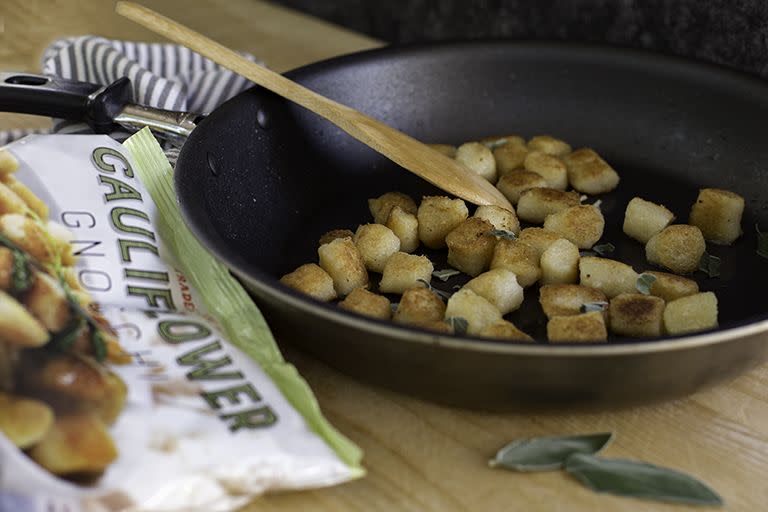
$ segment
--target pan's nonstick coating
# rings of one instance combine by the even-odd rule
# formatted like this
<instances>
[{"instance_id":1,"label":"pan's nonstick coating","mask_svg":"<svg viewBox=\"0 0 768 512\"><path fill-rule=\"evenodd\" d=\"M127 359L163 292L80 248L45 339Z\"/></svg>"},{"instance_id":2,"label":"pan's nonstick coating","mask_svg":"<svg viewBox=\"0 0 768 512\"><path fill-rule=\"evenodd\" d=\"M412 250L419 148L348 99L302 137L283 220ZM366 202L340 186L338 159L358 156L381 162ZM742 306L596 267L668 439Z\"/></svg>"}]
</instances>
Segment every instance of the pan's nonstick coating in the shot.
<instances>
[{"instance_id":1,"label":"pan's nonstick coating","mask_svg":"<svg viewBox=\"0 0 768 512\"><path fill-rule=\"evenodd\" d=\"M322 62L291 72L289 76L314 90L390 124L426 142L458 143L498 134L551 134L579 147L593 147L621 174L619 189L601 198L607 226L603 240L617 246L613 257L632 264L638 271L653 268L645 262L643 246L622 234L623 211L630 198L637 196L668 206L684 224L700 187L720 187L745 196L744 235L731 247L708 246L708 252L722 258L721 277L709 279L700 272L693 275L702 289L717 292L722 330L767 319L768 261L756 255L756 222L768 232L768 147L762 134L768 114L768 87L761 81L718 68L640 52L584 46L487 42L385 49ZM194 132L180 155L176 177L181 206L189 223L200 239L250 284L275 326L293 338L301 332L299 343L345 370L356 362L347 360L355 350L343 340L379 335L340 324L339 315L350 316L308 301L297 309L297 297L281 288L276 279L300 264L315 260L318 235L333 228L351 228L370 221L366 199L391 190L405 191L416 198L436 190L346 135L338 128L310 113L258 88L235 97L209 116ZM542 335L543 323L534 288L512 320L524 330ZM686 390L756 363L755 344L750 354L704 378L700 374L714 363L705 361L686 378L699 379ZM394 327L397 349L386 347L391 360L408 351L409 334ZM378 351L386 341L377 340L355 357L388 360ZM431 397L446 390L433 383L416 391ZM373 380L403 389L383 372ZM406 371L434 379L419 365ZM306 330L291 329L297 322L307 325Z\"/></svg>"}]
</instances>

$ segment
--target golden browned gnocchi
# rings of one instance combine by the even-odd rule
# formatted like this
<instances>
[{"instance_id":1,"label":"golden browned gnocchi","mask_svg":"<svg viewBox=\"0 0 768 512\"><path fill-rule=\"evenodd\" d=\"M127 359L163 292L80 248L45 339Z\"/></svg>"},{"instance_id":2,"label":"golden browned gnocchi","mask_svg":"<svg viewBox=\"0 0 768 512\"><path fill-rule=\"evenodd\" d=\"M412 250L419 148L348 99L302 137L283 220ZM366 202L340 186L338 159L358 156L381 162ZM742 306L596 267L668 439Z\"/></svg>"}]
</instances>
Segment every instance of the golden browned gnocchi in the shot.
<instances>
[{"instance_id":1,"label":"golden browned gnocchi","mask_svg":"<svg viewBox=\"0 0 768 512\"><path fill-rule=\"evenodd\" d=\"M644 272L653 276L654 280L650 287L650 294L661 298L667 302L686 296L695 294L699 292L699 287L697 281L674 274L655 271Z\"/></svg>"},{"instance_id":2,"label":"golden browned gnocchi","mask_svg":"<svg viewBox=\"0 0 768 512\"><path fill-rule=\"evenodd\" d=\"M602 237L605 225L605 220L599 208L593 205L580 205L567 208L555 213L548 215L544 222L544 228L556 233L572 242L580 249L590 249Z\"/></svg>"},{"instance_id":3,"label":"golden browned gnocchi","mask_svg":"<svg viewBox=\"0 0 768 512\"><path fill-rule=\"evenodd\" d=\"M572 192L566 192L550 188L542 187L540 188L533 188L522 193L518 201L517 208L517 214L520 219L533 223L538 224L544 223L546 218L551 214L556 213L580 204L580 197L578 193Z\"/></svg>"},{"instance_id":4,"label":"golden browned gnocchi","mask_svg":"<svg viewBox=\"0 0 768 512\"><path fill-rule=\"evenodd\" d=\"M520 223L514 211L493 205L482 205L477 207L474 216L489 222L495 230L507 231L517 235L520 233Z\"/></svg>"},{"instance_id":5,"label":"golden browned gnocchi","mask_svg":"<svg viewBox=\"0 0 768 512\"><path fill-rule=\"evenodd\" d=\"M534 340L531 336L517 328L513 323L505 320L500 320L485 326L478 334L479 336L483 337L513 341L529 342L533 342Z\"/></svg>"},{"instance_id":6,"label":"golden browned gnocchi","mask_svg":"<svg viewBox=\"0 0 768 512\"><path fill-rule=\"evenodd\" d=\"M529 245L535 249L538 257L540 258L544 251L553 243L563 238L564 237L555 232L544 228L534 227L530 227L522 230L518 239L519 241Z\"/></svg>"},{"instance_id":7,"label":"golden browned gnocchi","mask_svg":"<svg viewBox=\"0 0 768 512\"><path fill-rule=\"evenodd\" d=\"M517 205L520 197L524 192L530 189L543 187L547 187L547 181L540 175L536 173L524 170L515 170L503 175L499 180L496 185L498 189L513 205Z\"/></svg>"},{"instance_id":8,"label":"golden browned gnocchi","mask_svg":"<svg viewBox=\"0 0 768 512\"><path fill-rule=\"evenodd\" d=\"M428 196L423 198L417 212L419 238L426 247L434 249L445 247L445 238L448 233L468 218L468 208L462 199L453 199L443 196Z\"/></svg>"},{"instance_id":9,"label":"golden browned gnocchi","mask_svg":"<svg viewBox=\"0 0 768 512\"><path fill-rule=\"evenodd\" d=\"M524 144L509 142L493 149L492 151L496 164L498 176L502 177L514 171L523 169L524 162L528 152Z\"/></svg>"},{"instance_id":10,"label":"golden browned gnocchi","mask_svg":"<svg viewBox=\"0 0 768 512\"><path fill-rule=\"evenodd\" d=\"M318 248L319 265L332 279L337 296L344 297L356 288L368 286L369 278L362 255L350 237L335 239L326 244L322 245Z\"/></svg>"},{"instance_id":11,"label":"golden browned gnocchi","mask_svg":"<svg viewBox=\"0 0 768 512\"><path fill-rule=\"evenodd\" d=\"M566 142L548 135L539 135L531 138L528 142L527 146L532 151L538 151L548 155L552 155L557 157L561 157L571 152L571 146Z\"/></svg>"},{"instance_id":12,"label":"golden browned gnocchi","mask_svg":"<svg viewBox=\"0 0 768 512\"><path fill-rule=\"evenodd\" d=\"M490 269L506 269L514 273L520 286L525 287L529 287L541 278L540 256L535 248L520 240L516 240L500 239L495 246L490 265Z\"/></svg>"},{"instance_id":13,"label":"golden browned gnocchi","mask_svg":"<svg viewBox=\"0 0 768 512\"><path fill-rule=\"evenodd\" d=\"M492 324L502 320L502 314L491 302L469 289L462 288L462 289L453 294L448 301L445 313L445 319L456 318L463 318L468 322L467 333L473 335L478 335L483 329Z\"/></svg>"},{"instance_id":14,"label":"golden browned gnocchi","mask_svg":"<svg viewBox=\"0 0 768 512\"><path fill-rule=\"evenodd\" d=\"M417 206L414 200L409 196L400 192L388 192L379 197L368 200L369 210L374 218L374 222L380 224L385 224L392 210L395 206L399 206L404 211L415 215L417 211Z\"/></svg>"},{"instance_id":15,"label":"golden browned gnocchi","mask_svg":"<svg viewBox=\"0 0 768 512\"><path fill-rule=\"evenodd\" d=\"M335 229L325 233L319 238L318 245L323 245L332 241L338 238L349 238L354 237L354 232L348 229Z\"/></svg>"},{"instance_id":16,"label":"golden browned gnocchi","mask_svg":"<svg viewBox=\"0 0 768 512\"><path fill-rule=\"evenodd\" d=\"M390 301L386 297L374 293L362 288L356 288L343 300L339 303L339 307L367 316L387 320L391 318L392 314Z\"/></svg>"},{"instance_id":17,"label":"golden browned gnocchi","mask_svg":"<svg viewBox=\"0 0 768 512\"><path fill-rule=\"evenodd\" d=\"M587 286L574 284L549 284L541 287L539 291L539 302L547 318L552 318L556 316L567 316L581 314L584 306L589 304L594 305L603 305L605 313L607 313L608 304L606 295L599 290Z\"/></svg>"},{"instance_id":18,"label":"golden browned gnocchi","mask_svg":"<svg viewBox=\"0 0 768 512\"><path fill-rule=\"evenodd\" d=\"M523 288L518 282L515 273L505 268L496 268L488 271L476 277L465 284L463 288L471 290L483 297L494 305L503 315L511 312L519 308L523 301L524 297Z\"/></svg>"},{"instance_id":19,"label":"golden browned gnocchi","mask_svg":"<svg viewBox=\"0 0 768 512\"><path fill-rule=\"evenodd\" d=\"M726 190L710 188L700 189L698 197L691 209L689 222L700 229L705 239L717 244L730 245L742 234L741 221L745 205L744 197Z\"/></svg>"},{"instance_id":20,"label":"golden browned gnocchi","mask_svg":"<svg viewBox=\"0 0 768 512\"><path fill-rule=\"evenodd\" d=\"M490 149L484 145L478 142L468 142L458 147L455 156L456 161L462 164L471 171L492 183L496 183L497 177L496 162Z\"/></svg>"},{"instance_id":21,"label":"golden browned gnocchi","mask_svg":"<svg viewBox=\"0 0 768 512\"><path fill-rule=\"evenodd\" d=\"M397 293L401 294L410 288L427 286L425 283L429 283L434 268L432 262L425 256L415 255L399 252L391 256L385 265L379 285L379 290L383 293Z\"/></svg>"},{"instance_id":22,"label":"golden browned gnocchi","mask_svg":"<svg viewBox=\"0 0 768 512\"><path fill-rule=\"evenodd\" d=\"M485 220L475 217L471 217L462 222L444 238L448 249L447 261L450 266L471 276L476 276L488 268L496 243L496 238L490 234L494 226Z\"/></svg>"},{"instance_id":23,"label":"golden browned gnocchi","mask_svg":"<svg viewBox=\"0 0 768 512\"><path fill-rule=\"evenodd\" d=\"M567 316L557 316L550 318L547 324L547 336L549 341L554 342L599 342L607 340L607 331L603 314L601 312L593 311L590 312Z\"/></svg>"},{"instance_id":24,"label":"golden browned gnocchi","mask_svg":"<svg viewBox=\"0 0 768 512\"><path fill-rule=\"evenodd\" d=\"M609 312L611 332L620 336L637 337L653 337L662 335L662 323L665 306L664 300L655 296L636 293L623 293L611 298Z\"/></svg>"},{"instance_id":25,"label":"golden browned gnocchi","mask_svg":"<svg viewBox=\"0 0 768 512\"><path fill-rule=\"evenodd\" d=\"M619 177L615 170L592 149L584 148L575 151L563 157L568 171L569 184L577 191L592 195L605 193L615 189L619 182Z\"/></svg>"},{"instance_id":26,"label":"golden browned gnocchi","mask_svg":"<svg viewBox=\"0 0 768 512\"><path fill-rule=\"evenodd\" d=\"M667 303L663 315L664 330L671 335L683 334L715 328L718 324L718 302L714 292L705 292L679 298Z\"/></svg>"},{"instance_id":27,"label":"golden browned gnocchi","mask_svg":"<svg viewBox=\"0 0 768 512\"><path fill-rule=\"evenodd\" d=\"M391 229L381 224L368 224L359 226L353 238L354 243L357 247L363 259L365 266L369 271L381 273L388 259L395 253L400 251L400 240Z\"/></svg>"},{"instance_id":28,"label":"golden browned gnocchi","mask_svg":"<svg viewBox=\"0 0 768 512\"><path fill-rule=\"evenodd\" d=\"M541 151L530 151L526 157L523 166L525 170L539 174L546 180L549 188L565 191L568 187L568 178L566 166L560 159L556 157Z\"/></svg>"},{"instance_id":29,"label":"golden browned gnocchi","mask_svg":"<svg viewBox=\"0 0 768 512\"><path fill-rule=\"evenodd\" d=\"M580 255L579 248L574 244L568 240L563 238L554 242L541 254L540 265L542 273L541 280L541 284L564 284L577 282L579 277L579 263Z\"/></svg>"},{"instance_id":30,"label":"golden browned gnocchi","mask_svg":"<svg viewBox=\"0 0 768 512\"><path fill-rule=\"evenodd\" d=\"M393 318L395 322L414 325L427 326L440 322L444 319L446 307L445 303L434 292L427 288L420 287L405 290L398 305Z\"/></svg>"},{"instance_id":31,"label":"golden browned gnocchi","mask_svg":"<svg viewBox=\"0 0 768 512\"><path fill-rule=\"evenodd\" d=\"M634 293L636 289L637 280L639 276L632 267L624 263L618 261L605 258L590 256L586 256L579 259L580 280L580 284L596 289L604 293L609 299L623 293Z\"/></svg>"},{"instance_id":32,"label":"golden browned gnocchi","mask_svg":"<svg viewBox=\"0 0 768 512\"><path fill-rule=\"evenodd\" d=\"M662 205L655 204L635 196L628 204L625 213L623 228L624 233L630 237L643 243L647 243L648 240L668 226L675 218L674 214Z\"/></svg>"},{"instance_id":33,"label":"golden browned gnocchi","mask_svg":"<svg viewBox=\"0 0 768 512\"><path fill-rule=\"evenodd\" d=\"M668 226L648 240L646 247L646 257L649 262L657 264L678 274L685 274L690 273L698 269L699 263L706 249L705 240L699 227L681 224Z\"/></svg>"},{"instance_id":34,"label":"golden browned gnocchi","mask_svg":"<svg viewBox=\"0 0 768 512\"><path fill-rule=\"evenodd\" d=\"M399 206L395 206L391 211L385 225L397 236L400 241L400 251L408 253L415 251L419 244L418 221L416 215L407 212Z\"/></svg>"}]
</instances>

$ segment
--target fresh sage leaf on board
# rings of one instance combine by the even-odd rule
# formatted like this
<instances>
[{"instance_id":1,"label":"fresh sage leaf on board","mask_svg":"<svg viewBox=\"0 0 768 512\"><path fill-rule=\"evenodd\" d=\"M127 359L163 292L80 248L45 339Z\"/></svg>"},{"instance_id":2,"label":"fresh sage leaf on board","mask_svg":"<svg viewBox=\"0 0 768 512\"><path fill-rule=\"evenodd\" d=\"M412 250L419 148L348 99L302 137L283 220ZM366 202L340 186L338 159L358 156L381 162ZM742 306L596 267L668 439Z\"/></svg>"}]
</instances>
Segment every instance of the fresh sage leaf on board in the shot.
<instances>
[{"instance_id":1,"label":"fresh sage leaf on board","mask_svg":"<svg viewBox=\"0 0 768 512\"><path fill-rule=\"evenodd\" d=\"M441 270L437 270L432 273L432 276L444 282L447 282L449 278L458 275L462 273L457 270L450 268Z\"/></svg>"},{"instance_id":2,"label":"fresh sage leaf on board","mask_svg":"<svg viewBox=\"0 0 768 512\"><path fill-rule=\"evenodd\" d=\"M581 305L580 310L581 313L586 313L596 311L601 312L607 309L610 303L603 301L585 303Z\"/></svg>"},{"instance_id":3,"label":"fresh sage leaf on board","mask_svg":"<svg viewBox=\"0 0 768 512\"><path fill-rule=\"evenodd\" d=\"M506 138L501 138L491 141L487 141L484 145L490 149L492 150L505 145L509 142Z\"/></svg>"},{"instance_id":4,"label":"fresh sage leaf on board","mask_svg":"<svg viewBox=\"0 0 768 512\"><path fill-rule=\"evenodd\" d=\"M507 445L497 452L496 457L488 462L491 467L501 467L523 472L546 471L563 468L568 458L576 454L595 454L602 450L612 439L613 434L607 432L593 434L569 436L541 437L517 440Z\"/></svg>"},{"instance_id":5,"label":"fresh sage leaf on board","mask_svg":"<svg viewBox=\"0 0 768 512\"><path fill-rule=\"evenodd\" d=\"M445 320L451 327L454 333L460 335L466 334L468 327L468 322L465 318L461 317L450 317Z\"/></svg>"},{"instance_id":6,"label":"fresh sage leaf on board","mask_svg":"<svg viewBox=\"0 0 768 512\"><path fill-rule=\"evenodd\" d=\"M597 492L657 501L676 502L699 505L723 506L723 499L710 488L703 483L689 475L673 470L641 462L618 459L605 459L582 453L575 453L566 459L565 469L584 485Z\"/></svg>"},{"instance_id":7,"label":"fresh sage leaf on board","mask_svg":"<svg viewBox=\"0 0 768 512\"><path fill-rule=\"evenodd\" d=\"M761 232L758 225L756 223L755 227L757 232L757 254L762 257L768 259L768 233Z\"/></svg>"},{"instance_id":8,"label":"fresh sage leaf on board","mask_svg":"<svg viewBox=\"0 0 768 512\"><path fill-rule=\"evenodd\" d=\"M500 238L511 240L516 240L517 236L514 232L506 230L498 229L494 229L489 232L490 235Z\"/></svg>"},{"instance_id":9,"label":"fresh sage leaf on board","mask_svg":"<svg viewBox=\"0 0 768 512\"><path fill-rule=\"evenodd\" d=\"M720 276L720 272L719 270L721 262L721 258L711 255L706 252L705 251L700 260L699 265L699 270L703 271L706 274L711 278Z\"/></svg>"},{"instance_id":10,"label":"fresh sage leaf on board","mask_svg":"<svg viewBox=\"0 0 768 512\"><path fill-rule=\"evenodd\" d=\"M615 250L615 246L609 242L607 243L593 246L591 250L600 256L604 256L613 253Z\"/></svg>"},{"instance_id":11,"label":"fresh sage leaf on board","mask_svg":"<svg viewBox=\"0 0 768 512\"><path fill-rule=\"evenodd\" d=\"M654 275L646 273L642 273L638 278L636 284L636 289L642 294L646 295L650 295L651 288L656 279Z\"/></svg>"},{"instance_id":12,"label":"fresh sage leaf on board","mask_svg":"<svg viewBox=\"0 0 768 512\"><path fill-rule=\"evenodd\" d=\"M451 295L450 293L434 288L431 283L423 279L417 279L417 281L424 283L429 290L435 293L446 300L450 299Z\"/></svg>"}]
</instances>

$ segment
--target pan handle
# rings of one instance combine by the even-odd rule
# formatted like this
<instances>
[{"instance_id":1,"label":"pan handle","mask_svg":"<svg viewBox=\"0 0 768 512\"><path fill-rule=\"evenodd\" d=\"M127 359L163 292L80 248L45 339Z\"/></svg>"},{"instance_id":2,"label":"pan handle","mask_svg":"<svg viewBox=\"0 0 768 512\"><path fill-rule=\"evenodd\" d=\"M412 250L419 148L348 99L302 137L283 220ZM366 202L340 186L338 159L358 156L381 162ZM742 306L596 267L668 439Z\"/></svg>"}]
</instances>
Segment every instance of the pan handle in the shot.
<instances>
[{"instance_id":1,"label":"pan handle","mask_svg":"<svg viewBox=\"0 0 768 512\"><path fill-rule=\"evenodd\" d=\"M108 133L114 129L114 119L132 99L130 79L123 77L105 87L93 84L49 76L21 73L5 72L0 74L0 111L42 115L76 121L83 121L90 125L96 133Z\"/></svg>"}]
</instances>

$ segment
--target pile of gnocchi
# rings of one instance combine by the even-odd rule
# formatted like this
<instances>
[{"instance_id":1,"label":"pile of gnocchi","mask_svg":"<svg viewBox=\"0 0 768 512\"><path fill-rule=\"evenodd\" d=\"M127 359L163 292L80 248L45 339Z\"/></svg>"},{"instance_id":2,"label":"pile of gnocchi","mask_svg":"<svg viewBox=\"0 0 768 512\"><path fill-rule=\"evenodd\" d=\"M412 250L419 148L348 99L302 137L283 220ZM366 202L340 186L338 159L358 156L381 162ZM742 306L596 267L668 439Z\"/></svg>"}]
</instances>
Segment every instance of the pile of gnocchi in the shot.
<instances>
[{"instance_id":1,"label":"pile of gnocchi","mask_svg":"<svg viewBox=\"0 0 768 512\"><path fill-rule=\"evenodd\" d=\"M675 216L670 210L645 198L635 197L625 207L623 234L645 245L646 262L663 270L636 271L631 265L607 257L606 244L599 245L606 223L598 200L588 204L589 196L609 193L620 184L618 172L591 148L574 149L566 142L544 134L527 140L515 135L471 141L458 147L437 143L431 146L494 184L514 206L513 211L496 206L479 206L471 213L464 200L442 196L424 196L419 204L402 192L389 192L367 201L374 222L357 226L357 230L333 229L319 239L318 262L305 264L280 278L283 284L321 301L338 301L338 306L358 314L440 332L524 342L538 341L504 317L522 306L525 288L538 287L538 300L547 319L546 332L549 342L605 342L609 336L646 338L703 331L718 326L718 304L714 292L700 292L696 281L684 276L697 270L705 253L705 241L729 246L742 234L741 221L745 203L742 197L727 190L703 188L691 208L687 224L674 224ZM432 278L444 279L462 273L472 278L449 294L432 288ZM418 250L447 250L448 269L435 270L433 262Z\"/></svg>"}]
</instances>

